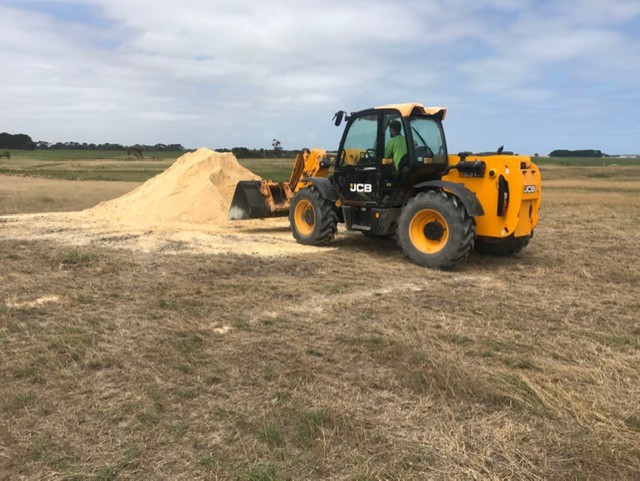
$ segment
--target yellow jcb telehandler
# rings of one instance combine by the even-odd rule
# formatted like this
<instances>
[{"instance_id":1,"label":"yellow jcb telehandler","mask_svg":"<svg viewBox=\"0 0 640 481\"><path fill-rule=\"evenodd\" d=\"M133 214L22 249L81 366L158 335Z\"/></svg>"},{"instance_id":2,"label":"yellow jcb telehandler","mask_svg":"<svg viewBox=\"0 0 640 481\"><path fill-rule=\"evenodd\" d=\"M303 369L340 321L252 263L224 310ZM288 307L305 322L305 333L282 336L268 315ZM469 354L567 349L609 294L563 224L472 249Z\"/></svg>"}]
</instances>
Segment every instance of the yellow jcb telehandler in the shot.
<instances>
[{"instance_id":1,"label":"yellow jcb telehandler","mask_svg":"<svg viewBox=\"0 0 640 481\"><path fill-rule=\"evenodd\" d=\"M416 103L383 106L348 114L342 110L334 117L336 126L347 121L337 153L332 154L320 149L304 149L297 157L289 182L243 181L237 185L228 218L234 220L288 215L293 235L298 242L311 245L326 245L336 236L338 223L343 222L348 230L356 230L375 237L397 236L398 243L407 257L419 265L435 268L448 268L464 260L474 247L481 252L494 255L512 255L527 245L537 224L541 197L541 179L539 170L529 157L502 151L474 154L469 151L449 156L442 125L447 110L441 107L428 108Z\"/></svg>"}]
</instances>

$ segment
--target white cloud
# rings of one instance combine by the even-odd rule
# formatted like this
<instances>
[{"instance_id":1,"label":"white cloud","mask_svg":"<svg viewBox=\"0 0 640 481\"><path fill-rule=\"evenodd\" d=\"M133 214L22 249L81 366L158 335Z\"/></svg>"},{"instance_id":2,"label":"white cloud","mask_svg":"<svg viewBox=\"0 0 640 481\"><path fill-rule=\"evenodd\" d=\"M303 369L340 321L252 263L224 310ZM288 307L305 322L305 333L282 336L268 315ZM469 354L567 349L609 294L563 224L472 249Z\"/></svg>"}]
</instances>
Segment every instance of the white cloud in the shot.
<instances>
[{"instance_id":1,"label":"white cloud","mask_svg":"<svg viewBox=\"0 0 640 481\"><path fill-rule=\"evenodd\" d=\"M615 26L623 22L631 21L640 16L640 3L636 0L616 0L612 2L608 2L600 0L573 0L564 2L557 2L554 6L560 16L571 18L576 24L597 25L611 25Z\"/></svg>"},{"instance_id":2,"label":"white cloud","mask_svg":"<svg viewBox=\"0 0 640 481\"><path fill-rule=\"evenodd\" d=\"M411 0L394 2L376 0L271 2L184 0L180 1L70 0L56 3L89 7L103 22L56 17L54 6L44 10L40 1L12 2L13 7L0 5L0 59L10 72L0 77L0 99L5 115L4 130L27 132L38 139L133 143L180 142L189 146L268 146L272 137L279 138L288 149L316 140L321 147L336 148L338 132L328 123L334 110L351 110L398 101L451 102L448 123L454 118L461 139L453 142L484 150L495 130L478 129L478 120L508 118L514 112L526 111L560 125L568 119L562 111L550 112L542 105L554 102L561 109L570 102L601 106L640 86L640 60L638 36L629 26L640 16L638 1L619 0L604 7L599 1L537 2L530 0L495 0L481 3L468 0L445 2ZM544 151L509 125L504 131L524 148ZM540 127L532 120L521 125L529 132ZM627 107L638 115L637 95ZM585 124L597 116L585 113ZM624 150L633 150L631 140Z\"/></svg>"}]
</instances>

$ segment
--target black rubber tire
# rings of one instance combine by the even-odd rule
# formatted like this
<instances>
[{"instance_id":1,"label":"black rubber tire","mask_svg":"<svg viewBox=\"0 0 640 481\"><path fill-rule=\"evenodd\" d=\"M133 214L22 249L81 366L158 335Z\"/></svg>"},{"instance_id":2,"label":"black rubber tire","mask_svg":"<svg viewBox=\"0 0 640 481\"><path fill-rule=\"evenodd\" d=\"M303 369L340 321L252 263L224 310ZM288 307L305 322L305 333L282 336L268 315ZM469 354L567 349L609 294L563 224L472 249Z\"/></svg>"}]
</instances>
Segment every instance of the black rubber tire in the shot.
<instances>
[{"instance_id":1,"label":"black rubber tire","mask_svg":"<svg viewBox=\"0 0 640 481\"><path fill-rule=\"evenodd\" d=\"M473 218L469 216L462 202L454 196L440 190L430 190L428 191L420 192L410 199L404 207L398 222L397 231L398 243L407 257L414 262L419 265L436 269L447 269L465 260L474 246L475 234L475 224ZM430 253L416 245L412 239L411 234L412 222L425 212L437 212L447 226L442 226L447 235L445 240L436 242L442 242L442 246L439 251ZM426 242L427 236L426 232L421 235L425 238L420 239L420 233L416 233L417 240Z\"/></svg>"},{"instance_id":2,"label":"black rubber tire","mask_svg":"<svg viewBox=\"0 0 640 481\"><path fill-rule=\"evenodd\" d=\"M326 245L335 237L337 232L338 216L336 212L334 203L323 198L319 190L314 186L302 189L295 194L292 200L289 212L290 225L294 237L300 244L319 246ZM310 228L310 232L305 232L304 226L297 225L296 220L296 210L301 203L311 209L313 213L313 220L305 227Z\"/></svg>"},{"instance_id":3,"label":"black rubber tire","mask_svg":"<svg viewBox=\"0 0 640 481\"><path fill-rule=\"evenodd\" d=\"M527 246L533 234L528 236L516 237L512 235L505 238L498 238L479 236L477 237L475 245L476 250L484 254L495 256L510 256L520 252L523 248Z\"/></svg>"}]
</instances>

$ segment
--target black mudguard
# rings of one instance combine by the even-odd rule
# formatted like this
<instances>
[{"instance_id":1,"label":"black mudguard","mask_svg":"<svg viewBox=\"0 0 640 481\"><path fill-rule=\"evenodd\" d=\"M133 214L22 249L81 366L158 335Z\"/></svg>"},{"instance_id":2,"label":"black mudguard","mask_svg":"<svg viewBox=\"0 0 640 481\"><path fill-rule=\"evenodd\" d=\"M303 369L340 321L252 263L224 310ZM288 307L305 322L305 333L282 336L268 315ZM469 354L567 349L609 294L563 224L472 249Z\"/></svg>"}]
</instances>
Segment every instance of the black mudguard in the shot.
<instances>
[{"instance_id":1,"label":"black mudguard","mask_svg":"<svg viewBox=\"0 0 640 481\"><path fill-rule=\"evenodd\" d=\"M476 195L464 185L453 182L435 180L433 181L428 181L417 184L414 187L415 190L426 190L434 188L447 190L454 194L462 203L470 216L480 216L484 215L484 210Z\"/></svg>"},{"instance_id":2,"label":"black mudguard","mask_svg":"<svg viewBox=\"0 0 640 481\"><path fill-rule=\"evenodd\" d=\"M320 193L323 198L332 202L336 202L338 199L338 194L335 187L328 178L318 177L307 177L300 180L303 182L308 182L317 187Z\"/></svg>"}]
</instances>

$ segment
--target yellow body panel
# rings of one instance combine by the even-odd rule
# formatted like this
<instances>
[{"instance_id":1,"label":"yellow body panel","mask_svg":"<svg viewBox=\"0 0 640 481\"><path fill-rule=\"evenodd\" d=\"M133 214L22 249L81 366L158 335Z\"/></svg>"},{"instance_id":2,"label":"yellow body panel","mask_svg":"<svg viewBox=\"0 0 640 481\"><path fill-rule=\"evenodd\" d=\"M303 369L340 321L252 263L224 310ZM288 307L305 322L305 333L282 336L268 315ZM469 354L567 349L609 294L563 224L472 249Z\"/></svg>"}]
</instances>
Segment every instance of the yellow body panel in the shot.
<instances>
[{"instance_id":1,"label":"yellow body panel","mask_svg":"<svg viewBox=\"0 0 640 481\"><path fill-rule=\"evenodd\" d=\"M465 160L470 161L483 160L486 164L485 175L481 178L467 176L454 169L442 179L444 180L464 184L468 189L475 193L484 210L484 215L475 217L477 235L498 238L505 238L511 235L518 237L530 235L538 221L538 212L541 200L541 177L540 172L529 156L507 155L478 156L470 155ZM498 182L501 175L508 182L509 194L505 215L498 215ZM449 164L456 164L461 159L457 156L449 155Z\"/></svg>"},{"instance_id":2,"label":"yellow body panel","mask_svg":"<svg viewBox=\"0 0 640 481\"><path fill-rule=\"evenodd\" d=\"M327 154L325 149L313 149L313 150L299 153L294 164L294 168L289 181L289 185L294 193L307 186L308 182L302 182L301 179L308 177L327 177L330 168L321 166L321 161L327 159Z\"/></svg>"},{"instance_id":3,"label":"yellow body panel","mask_svg":"<svg viewBox=\"0 0 640 481\"><path fill-rule=\"evenodd\" d=\"M379 107L375 107L375 109L394 109L399 111L402 117L409 117L416 107L422 114L429 115L435 115L440 114L443 121L446 115L446 107L426 107L419 103L402 103L400 104L391 104Z\"/></svg>"}]
</instances>

